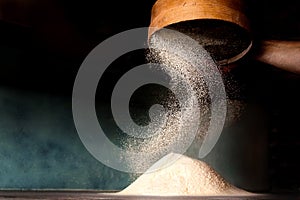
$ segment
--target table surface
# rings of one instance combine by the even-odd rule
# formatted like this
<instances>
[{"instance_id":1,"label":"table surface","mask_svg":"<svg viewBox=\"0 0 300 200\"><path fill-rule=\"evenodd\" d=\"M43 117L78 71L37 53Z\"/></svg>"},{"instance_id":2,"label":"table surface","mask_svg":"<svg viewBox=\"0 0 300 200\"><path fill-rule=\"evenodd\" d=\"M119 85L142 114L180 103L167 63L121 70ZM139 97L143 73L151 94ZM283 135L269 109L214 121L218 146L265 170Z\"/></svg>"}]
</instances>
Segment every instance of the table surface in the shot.
<instances>
[{"instance_id":1,"label":"table surface","mask_svg":"<svg viewBox=\"0 0 300 200\"><path fill-rule=\"evenodd\" d=\"M206 200L213 199L213 200L234 199L260 200L283 199L300 199L300 195L294 194L282 194L278 195L272 194L262 194L247 196L134 196L116 195L111 192L113 191L58 191L54 190L52 191L46 190L48 191L0 191L0 199L24 199L28 200L39 199L57 199L55 200L64 199L72 200L75 199L86 199L84 200L92 199L90 200L97 199L109 199L113 200L113 199L117 200L122 199L136 199L141 200L146 199L144 200L153 199L167 199L165 200L174 199L195 199Z\"/></svg>"}]
</instances>

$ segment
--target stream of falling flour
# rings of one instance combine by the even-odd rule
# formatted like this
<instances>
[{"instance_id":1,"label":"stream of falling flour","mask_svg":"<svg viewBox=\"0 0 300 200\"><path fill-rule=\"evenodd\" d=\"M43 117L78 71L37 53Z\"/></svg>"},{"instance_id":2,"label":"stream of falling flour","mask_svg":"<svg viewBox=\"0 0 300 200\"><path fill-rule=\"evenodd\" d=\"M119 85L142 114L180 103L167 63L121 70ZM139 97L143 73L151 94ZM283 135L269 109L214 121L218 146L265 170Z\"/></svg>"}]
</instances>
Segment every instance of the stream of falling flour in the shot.
<instances>
[{"instance_id":1,"label":"stream of falling flour","mask_svg":"<svg viewBox=\"0 0 300 200\"><path fill-rule=\"evenodd\" d=\"M141 160L137 160L133 157L127 157L126 160L132 171L139 171L139 169L147 169L164 156L170 153L184 153L191 157L198 158L199 148L207 134L211 119L211 99L206 81L208 78L211 82L213 87L218 87L220 83L220 79L215 78L209 70L217 70L217 66L211 56L205 49L198 45L196 49L190 49L195 47L187 42L181 40L169 42L168 41L177 39L176 33L162 30L151 37L150 44L150 49L146 56L149 62L159 64L160 70L170 78L169 89L176 94L173 96L165 95L163 104L167 110L165 117L167 117L164 127L160 127L160 131L145 139L129 138L121 144L129 151L133 151L143 153L149 153ZM209 71L200 73L192 64L196 62L204 66ZM215 121L215 126L223 126L224 110L220 109L222 113L217 116L221 117ZM183 103L179 105L176 98L179 94L184 94L185 98ZM196 103L200 113L199 120L193 105ZM197 132L193 133L188 127L195 126L195 122L197 127ZM226 108L226 102L220 101L220 108ZM177 149L184 150L184 152L173 152ZM188 54L192 51L197 54ZM183 88L184 84L189 88ZM178 55L184 55L184 58Z\"/></svg>"}]
</instances>

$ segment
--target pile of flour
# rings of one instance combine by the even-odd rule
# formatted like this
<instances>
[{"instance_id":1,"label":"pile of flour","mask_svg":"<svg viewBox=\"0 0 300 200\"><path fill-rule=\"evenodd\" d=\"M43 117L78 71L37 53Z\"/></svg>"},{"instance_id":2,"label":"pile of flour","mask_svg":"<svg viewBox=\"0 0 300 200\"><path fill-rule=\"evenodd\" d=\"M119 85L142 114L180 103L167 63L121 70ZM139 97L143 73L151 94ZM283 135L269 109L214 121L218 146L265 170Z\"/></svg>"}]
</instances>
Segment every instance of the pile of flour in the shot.
<instances>
[{"instance_id":1,"label":"pile of flour","mask_svg":"<svg viewBox=\"0 0 300 200\"><path fill-rule=\"evenodd\" d=\"M217 196L230 195L250 195L251 193L245 191L237 188L227 182L214 170L204 162L187 157L179 154L171 153L164 157L156 163L145 173L130 185L118 194L127 195L147 195L162 196L185 195ZM177 161L170 164L168 161L173 159L174 157L178 157ZM159 169L153 172L152 168ZM147 173L148 171L152 172Z\"/></svg>"}]
</instances>

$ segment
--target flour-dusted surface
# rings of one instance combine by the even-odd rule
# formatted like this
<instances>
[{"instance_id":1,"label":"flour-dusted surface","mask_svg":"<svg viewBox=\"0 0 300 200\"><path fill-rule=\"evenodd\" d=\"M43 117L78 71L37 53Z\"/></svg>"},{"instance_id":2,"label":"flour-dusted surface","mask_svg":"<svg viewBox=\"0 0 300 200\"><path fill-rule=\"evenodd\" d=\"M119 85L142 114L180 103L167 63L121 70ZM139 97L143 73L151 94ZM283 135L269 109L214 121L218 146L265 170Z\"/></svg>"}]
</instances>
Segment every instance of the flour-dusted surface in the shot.
<instances>
[{"instance_id":1,"label":"flour-dusted surface","mask_svg":"<svg viewBox=\"0 0 300 200\"><path fill-rule=\"evenodd\" d=\"M209 195L207 196L216 195L247 195L252 194L237 188L230 184L208 165L204 162L184 156L181 156L177 154L171 153L155 163L155 168L161 167L160 169L154 172L149 173L145 173L134 182L118 194L129 195L150 195L159 196L163 195L167 196L174 195ZM180 157L174 164L168 164L167 160L175 157Z\"/></svg>"}]
</instances>

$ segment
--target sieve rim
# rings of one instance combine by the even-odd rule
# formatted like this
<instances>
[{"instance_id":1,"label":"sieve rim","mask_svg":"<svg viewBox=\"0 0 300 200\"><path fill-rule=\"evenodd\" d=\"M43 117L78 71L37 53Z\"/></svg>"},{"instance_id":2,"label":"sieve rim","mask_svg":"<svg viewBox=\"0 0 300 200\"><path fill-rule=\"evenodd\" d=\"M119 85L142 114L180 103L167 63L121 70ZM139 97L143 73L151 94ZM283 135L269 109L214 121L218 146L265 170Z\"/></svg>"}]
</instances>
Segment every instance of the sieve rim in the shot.
<instances>
[{"instance_id":1,"label":"sieve rim","mask_svg":"<svg viewBox=\"0 0 300 200\"><path fill-rule=\"evenodd\" d=\"M253 40L250 33L250 24L246 16L243 12L244 8L241 0L213 0L209 1L205 0L157 0L153 6L151 12L151 21L149 26L148 35L148 43L152 35L159 30L178 23L191 21L198 20L214 20L221 21L229 23L236 25L247 33L250 38L244 41L250 44L245 48L241 48L238 54L228 58L220 60L217 60L217 64L222 65L227 65L237 61L248 53L252 46Z\"/></svg>"}]
</instances>

